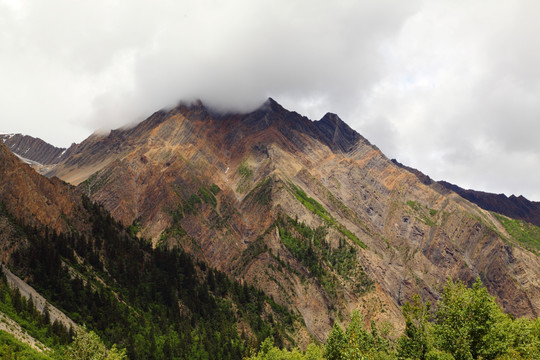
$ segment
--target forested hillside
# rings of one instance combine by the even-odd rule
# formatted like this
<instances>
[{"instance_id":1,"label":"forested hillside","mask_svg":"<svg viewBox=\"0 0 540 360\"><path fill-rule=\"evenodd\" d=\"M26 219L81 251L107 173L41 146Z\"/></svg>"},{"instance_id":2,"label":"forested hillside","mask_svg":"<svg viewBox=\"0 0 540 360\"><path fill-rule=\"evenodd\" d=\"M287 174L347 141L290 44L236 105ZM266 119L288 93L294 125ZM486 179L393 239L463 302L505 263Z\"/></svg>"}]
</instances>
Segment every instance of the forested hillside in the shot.
<instances>
[{"instance_id":1,"label":"forested hillside","mask_svg":"<svg viewBox=\"0 0 540 360\"><path fill-rule=\"evenodd\" d=\"M12 256L12 269L42 294L79 324L84 324L101 336L107 345L117 344L126 350L130 359L208 358L217 359L239 359L250 348L270 336L279 344L291 344L288 333L294 329L296 317L255 288L236 282L201 262L194 263L190 256L177 249L152 248L148 242L135 238L99 206L84 198L84 209L91 214L92 234L88 237L77 233L59 234L46 228L42 229L18 224L20 233L27 241L27 245L18 249ZM17 314L24 314L31 321L37 319L36 337L52 347L68 343L73 333L55 324L49 330L46 320L29 308L16 292L11 291L12 307ZM46 329L44 336L39 333L39 324Z\"/></svg>"}]
</instances>

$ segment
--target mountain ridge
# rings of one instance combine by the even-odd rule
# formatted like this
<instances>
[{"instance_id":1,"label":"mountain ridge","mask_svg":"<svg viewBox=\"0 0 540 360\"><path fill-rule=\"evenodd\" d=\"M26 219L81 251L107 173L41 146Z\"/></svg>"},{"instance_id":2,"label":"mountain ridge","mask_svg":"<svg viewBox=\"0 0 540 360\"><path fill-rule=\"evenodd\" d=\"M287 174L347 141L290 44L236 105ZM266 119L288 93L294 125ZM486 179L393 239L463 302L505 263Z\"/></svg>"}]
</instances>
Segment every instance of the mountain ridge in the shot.
<instances>
[{"instance_id":1,"label":"mountain ridge","mask_svg":"<svg viewBox=\"0 0 540 360\"><path fill-rule=\"evenodd\" d=\"M540 202L531 201L521 195L520 196L490 193L471 189L465 189L459 186L443 180L439 181L434 180L420 171L404 165L393 159L392 161L397 165L409 171L417 176L421 182L429 186L440 189L442 191L452 191L464 198L476 204L482 208L489 211L493 211L512 218L526 221L540 227Z\"/></svg>"},{"instance_id":2,"label":"mountain ridge","mask_svg":"<svg viewBox=\"0 0 540 360\"><path fill-rule=\"evenodd\" d=\"M214 114L201 103L192 106L182 105L168 111L157 112L133 128L115 130L105 136L94 135L84 141L50 173L77 186L77 190L103 205L120 222L138 227L140 237L150 239L155 246L179 247L241 281L257 285L278 303L301 315L313 337L323 341L336 318L349 316L353 309L360 309L367 319L387 319L399 329L405 324L399 307L417 293L427 300L437 300L447 277L458 278L470 284L480 276L490 291L497 296L506 310L517 316L536 316L540 310L540 262L535 254L523 248L494 215L450 191L438 191L420 181L416 175L398 166L335 115L329 113L317 122L285 109L270 99L262 107L248 114Z\"/></svg>"},{"instance_id":3,"label":"mountain ridge","mask_svg":"<svg viewBox=\"0 0 540 360\"><path fill-rule=\"evenodd\" d=\"M74 329L80 330L83 323L111 343L118 343L132 359L193 357L190 352L206 353L208 358L241 358L251 346L256 346L270 335L282 344L291 344L292 335L307 342L312 339L296 316L253 287L237 282L217 270L177 249L153 248L146 242L133 236L135 229L121 227L101 205L93 203L73 187L56 178L45 178L21 161L4 145L0 143L0 247L1 251L0 292L2 296L1 318L14 329L9 332L31 345L39 341L55 349L71 341ZM34 337L20 337L14 321L21 324ZM41 295L56 307L48 306ZM65 312L75 323L54 308ZM65 352L61 348L53 357Z\"/></svg>"},{"instance_id":4,"label":"mountain ridge","mask_svg":"<svg viewBox=\"0 0 540 360\"><path fill-rule=\"evenodd\" d=\"M67 148L58 148L40 139L28 135L18 134L0 134L0 140L15 153L22 157L36 162L43 165L48 165L55 164L62 160L63 155L66 153Z\"/></svg>"}]
</instances>

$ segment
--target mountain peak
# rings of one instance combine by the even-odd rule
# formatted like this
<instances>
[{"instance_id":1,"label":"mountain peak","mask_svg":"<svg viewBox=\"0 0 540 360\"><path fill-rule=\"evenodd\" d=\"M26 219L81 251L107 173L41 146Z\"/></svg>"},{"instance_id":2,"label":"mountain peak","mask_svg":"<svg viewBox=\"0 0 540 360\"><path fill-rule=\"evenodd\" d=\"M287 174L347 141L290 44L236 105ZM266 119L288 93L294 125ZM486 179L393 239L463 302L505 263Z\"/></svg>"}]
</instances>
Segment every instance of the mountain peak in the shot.
<instances>
[{"instance_id":1,"label":"mountain peak","mask_svg":"<svg viewBox=\"0 0 540 360\"><path fill-rule=\"evenodd\" d=\"M287 110L270 96L262 105L258 110L261 110L267 112L275 112L279 113Z\"/></svg>"},{"instance_id":2,"label":"mountain peak","mask_svg":"<svg viewBox=\"0 0 540 360\"><path fill-rule=\"evenodd\" d=\"M0 141L6 145L12 152L26 159L42 164L55 164L62 160L65 153L67 149L63 148L59 148L47 143L41 139L26 135L18 134L0 134Z\"/></svg>"},{"instance_id":3,"label":"mountain peak","mask_svg":"<svg viewBox=\"0 0 540 360\"><path fill-rule=\"evenodd\" d=\"M338 126L338 124L343 123L344 123L338 115L334 113L328 112L319 120L319 121L331 124L335 126Z\"/></svg>"},{"instance_id":4,"label":"mountain peak","mask_svg":"<svg viewBox=\"0 0 540 360\"><path fill-rule=\"evenodd\" d=\"M126 225L140 220L142 237L164 246L179 246L215 267L252 284L256 284L287 306L301 314L313 336L323 339L330 330L337 312L360 306L364 292L350 290L371 291L389 315L400 314L398 306L419 291L428 300L437 298L441 281L456 276L467 282L480 274L491 273L486 282L515 315L540 313L539 286L527 288L519 281L531 277L538 283L540 260L505 244L498 231L504 232L502 223L493 231L490 224L499 224L496 218L463 200L428 187L391 163L380 151L333 113L328 113L316 121L284 108L270 97L259 109L248 113L213 114L199 105L182 105L168 111L158 112L132 129L84 142L53 170L55 175L78 186L78 190L111 211L116 220ZM321 238L328 244L328 250L313 243L313 251L308 258L289 247L307 243L312 236L302 235L296 226L308 223L314 234L321 225L325 230ZM346 261L355 267L346 272L362 275L349 277L330 264L340 245L351 249ZM336 292L328 293L320 284L321 274L336 281ZM276 271L279 259L287 259L291 267ZM526 276L514 276L513 269L527 269ZM12 203L25 197L22 186ZM294 241L284 237L285 232L298 234ZM42 218L50 213L45 202ZM371 278L377 286L364 287ZM414 261L404 260L413 251ZM27 171L18 183L24 184ZM447 234L453 234L455 240L449 241ZM62 219L60 211L53 219ZM456 234L456 225L464 229ZM277 282L288 286L275 287Z\"/></svg>"},{"instance_id":5,"label":"mountain peak","mask_svg":"<svg viewBox=\"0 0 540 360\"><path fill-rule=\"evenodd\" d=\"M359 140L364 138L342 120L336 114L328 112L319 120L314 123L325 136L333 149L337 149L343 152L349 152Z\"/></svg>"}]
</instances>

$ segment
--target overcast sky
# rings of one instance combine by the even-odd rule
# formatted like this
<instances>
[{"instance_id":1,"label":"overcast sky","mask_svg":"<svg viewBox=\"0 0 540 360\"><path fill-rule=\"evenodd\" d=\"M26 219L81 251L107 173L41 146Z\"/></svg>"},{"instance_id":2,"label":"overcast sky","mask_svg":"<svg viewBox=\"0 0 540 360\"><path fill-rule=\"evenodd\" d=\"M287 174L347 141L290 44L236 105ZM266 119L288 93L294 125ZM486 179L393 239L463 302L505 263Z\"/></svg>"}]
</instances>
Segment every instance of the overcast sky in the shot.
<instances>
[{"instance_id":1,"label":"overcast sky","mask_svg":"<svg viewBox=\"0 0 540 360\"><path fill-rule=\"evenodd\" d=\"M437 180L444 179L466 188L524 196L540 202L540 20L540 1L507 0L387 1L241 0L237 1L61 0L0 0L0 132L18 132L36 136L62 148L83 140L98 128L114 128L146 118L153 112L181 101L198 99L221 110L250 111L270 96L286 107L316 120L333 111L390 157L419 169Z\"/></svg>"}]
</instances>

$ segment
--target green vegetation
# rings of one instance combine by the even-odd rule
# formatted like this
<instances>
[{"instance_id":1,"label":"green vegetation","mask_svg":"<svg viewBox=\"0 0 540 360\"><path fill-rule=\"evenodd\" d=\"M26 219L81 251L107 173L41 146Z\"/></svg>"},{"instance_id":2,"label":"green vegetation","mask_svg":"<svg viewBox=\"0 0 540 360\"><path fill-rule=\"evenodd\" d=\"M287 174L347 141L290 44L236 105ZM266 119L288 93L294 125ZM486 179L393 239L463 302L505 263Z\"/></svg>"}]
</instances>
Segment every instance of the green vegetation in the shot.
<instances>
[{"instance_id":1,"label":"green vegetation","mask_svg":"<svg viewBox=\"0 0 540 360\"><path fill-rule=\"evenodd\" d=\"M131 237L137 237L138 233L142 230L142 225L140 221L140 218L136 219L135 219L131 225L127 227L127 230Z\"/></svg>"},{"instance_id":2,"label":"green vegetation","mask_svg":"<svg viewBox=\"0 0 540 360\"><path fill-rule=\"evenodd\" d=\"M5 332L0 330L0 359L17 359L40 360L51 360L52 358L46 353L39 352L28 345L18 340L13 336Z\"/></svg>"},{"instance_id":3,"label":"green vegetation","mask_svg":"<svg viewBox=\"0 0 540 360\"><path fill-rule=\"evenodd\" d=\"M2 272L0 264L0 312L6 315L18 323L23 328L27 331L29 335L39 340L46 346L50 348L54 348L69 343L73 335L73 329L67 329L60 323L56 321L51 324L49 312L40 313L36 308L31 300L21 295L18 289L10 287L4 273Z\"/></svg>"},{"instance_id":4,"label":"green vegetation","mask_svg":"<svg viewBox=\"0 0 540 360\"><path fill-rule=\"evenodd\" d=\"M216 208L217 204L217 200L212 190L211 189L209 190L203 187L202 186L199 190L198 194L204 203L208 204L214 208Z\"/></svg>"},{"instance_id":5,"label":"green vegetation","mask_svg":"<svg viewBox=\"0 0 540 360\"><path fill-rule=\"evenodd\" d=\"M531 250L540 251L540 228L534 225L521 220L514 219L506 217L497 213L493 213L499 221L505 228L508 233L516 240L521 244Z\"/></svg>"},{"instance_id":6,"label":"green vegetation","mask_svg":"<svg viewBox=\"0 0 540 360\"><path fill-rule=\"evenodd\" d=\"M327 256L328 260L331 265L340 275L345 276L349 276L350 272L354 269L356 260L356 250L352 247L345 245L339 245L341 246L329 252ZM340 244L342 241L340 238Z\"/></svg>"},{"instance_id":7,"label":"green vegetation","mask_svg":"<svg viewBox=\"0 0 540 360\"><path fill-rule=\"evenodd\" d=\"M326 240L327 230L324 226L313 229L302 222L287 216L281 216L276 222L282 242L292 255L301 262L309 272L310 275L316 277L326 290L328 294L335 296L336 274L356 285L355 291L360 295L370 290L373 286L373 282L366 274L356 258L356 250L343 239L339 239L339 246L336 248L330 246Z\"/></svg>"},{"instance_id":8,"label":"green vegetation","mask_svg":"<svg viewBox=\"0 0 540 360\"><path fill-rule=\"evenodd\" d=\"M336 220L332 216L321 204L314 199L310 197L306 194L304 190L293 184L289 183L290 190L297 200L303 205L310 211L321 218L327 224L332 226L345 236L356 243L356 244L365 249L368 247L363 243L357 236Z\"/></svg>"},{"instance_id":9,"label":"green vegetation","mask_svg":"<svg viewBox=\"0 0 540 360\"><path fill-rule=\"evenodd\" d=\"M267 245L266 245L262 236L260 236L254 241L243 251L242 256L242 261L240 269L243 269L261 254L266 252L268 249Z\"/></svg>"},{"instance_id":10,"label":"green vegetation","mask_svg":"<svg viewBox=\"0 0 540 360\"><path fill-rule=\"evenodd\" d=\"M173 219L173 224L162 232L160 238L159 244L164 244L164 241L170 238L173 238L177 240L182 239L187 233L183 227L182 226L179 220L174 221Z\"/></svg>"},{"instance_id":11,"label":"green vegetation","mask_svg":"<svg viewBox=\"0 0 540 360\"><path fill-rule=\"evenodd\" d=\"M240 165L239 164L238 172L242 177L246 178L250 178L252 174L252 170L250 169L245 161L242 161Z\"/></svg>"},{"instance_id":12,"label":"green vegetation","mask_svg":"<svg viewBox=\"0 0 540 360\"><path fill-rule=\"evenodd\" d=\"M178 249L153 248L148 242L133 237L100 206L83 197L83 204L89 215L90 233L58 234L52 231L20 225L29 246L18 249L12 256L14 272L30 280L32 286L79 324L83 324L100 337L108 348L124 349L129 359L239 359L253 346L257 346L270 335L280 347L290 340L291 315L258 290L246 284L242 285L201 262L194 263L191 257ZM56 340L39 335L43 330L37 328L38 339L54 345ZM247 331L242 333L236 326L242 323ZM64 344L61 336L57 342ZM122 352L110 350L117 355Z\"/></svg>"},{"instance_id":13,"label":"green vegetation","mask_svg":"<svg viewBox=\"0 0 540 360\"><path fill-rule=\"evenodd\" d=\"M240 164L238 168L238 173L241 177L237 187L237 191L241 193L247 190L252 175L252 171L249 167L246 161L245 160L240 163Z\"/></svg>"},{"instance_id":14,"label":"green vegetation","mask_svg":"<svg viewBox=\"0 0 540 360\"><path fill-rule=\"evenodd\" d=\"M259 352L253 354L246 360L323 360L323 355L322 348L313 344L309 345L304 353L296 348L291 350L283 349L274 346L274 342L271 338L267 338L261 345Z\"/></svg>"},{"instance_id":15,"label":"green vegetation","mask_svg":"<svg viewBox=\"0 0 540 360\"><path fill-rule=\"evenodd\" d=\"M202 204L202 199L197 194L193 194L184 202L183 207L183 211L185 215L192 214L197 212L197 208L195 207L199 204Z\"/></svg>"},{"instance_id":16,"label":"green vegetation","mask_svg":"<svg viewBox=\"0 0 540 360\"><path fill-rule=\"evenodd\" d=\"M91 196L94 192L95 193L105 186L109 180L109 177L105 175L98 171L92 175L80 185L87 191L87 196Z\"/></svg>"},{"instance_id":17,"label":"green vegetation","mask_svg":"<svg viewBox=\"0 0 540 360\"><path fill-rule=\"evenodd\" d=\"M309 239L299 239L288 232L287 225L282 222L278 226L280 237L284 245L291 253L297 259L309 270L310 274L316 277L322 277L325 273L320 258L315 253L314 247L315 239L307 238ZM323 246L322 245L319 241L319 246Z\"/></svg>"},{"instance_id":18,"label":"green vegetation","mask_svg":"<svg viewBox=\"0 0 540 360\"><path fill-rule=\"evenodd\" d=\"M308 210L322 218L327 222L331 223L330 215L323 206L314 199L308 196L305 191L293 184L291 182L290 185L293 194L299 202L303 204Z\"/></svg>"},{"instance_id":19,"label":"green vegetation","mask_svg":"<svg viewBox=\"0 0 540 360\"><path fill-rule=\"evenodd\" d=\"M120 360L126 359L125 351L118 351L114 345L109 351L95 332L88 333L84 327L79 328L75 337L73 329L66 329L64 325L57 321L51 322L50 316L47 309L42 313L37 310L32 301L21 295L18 289L10 287L4 275L0 270L1 275L0 280L0 311L16 322L34 338L40 341L50 349L42 353L37 351L16 339L10 334L0 331L0 354L0 358L5 359L88 359ZM75 340L71 343L73 336Z\"/></svg>"},{"instance_id":20,"label":"green vegetation","mask_svg":"<svg viewBox=\"0 0 540 360\"><path fill-rule=\"evenodd\" d=\"M428 208L422 205L416 201L407 201L407 205L415 212L416 218L419 221L431 227L436 226L436 218L439 212L437 210Z\"/></svg>"},{"instance_id":21,"label":"green vegetation","mask_svg":"<svg viewBox=\"0 0 540 360\"><path fill-rule=\"evenodd\" d=\"M211 192L215 195L216 195L222 190L215 184L211 184L210 189Z\"/></svg>"},{"instance_id":22,"label":"green vegetation","mask_svg":"<svg viewBox=\"0 0 540 360\"><path fill-rule=\"evenodd\" d=\"M108 349L99 337L99 336L92 331L89 332L85 327L78 328L78 330L74 340L66 349L62 351L61 357L66 360L70 359L85 360L122 360L127 359L125 350L118 350L114 344L111 349Z\"/></svg>"},{"instance_id":23,"label":"green vegetation","mask_svg":"<svg viewBox=\"0 0 540 360\"><path fill-rule=\"evenodd\" d=\"M211 229L222 229L226 227L230 228L230 219L237 211L233 205L225 197L218 199L217 195L222 190L215 184L211 184L208 188L201 186L196 193L192 193L188 195L182 193L179 188L173 189L179 198L178 205L174 208L165 210L171 216L172 220L170 227L163 231L158 244L176 244L166 241L172 238L179 240L183 238L187 233L182 225L182 220L186 217L191 215L196 217ZM204 206L209 204L210 209Z\"/></svg>"},{"instance_id":24,"label":"green vegetation","mask_svg":"<svg viewBox=\"0 0 540 360\"><path fill-rule=\"evenodd\" d=\"M252 354L251 360L289 359L308 360L317 359L340 360L346 359L431 360L519 360L540 358L540 319L514 319L510 316L506 315L478 279L469 289L463 283L449 280L433 313L429 303L423 303L417 295L411 303L407 302L402 310L406 320L405 332L395 341L391 339L387 329L372 322L369 330L365 328L360 315L355 312L349 325L343 330L339 324L335 323L326 344L319 346L312 343L304 353L298 350L282 350L272 345L271 340L263 342L258 353Z\"/></svg>"},{"instance_id":25,"label":"green vegetation","mask_svg":"<svg viewBox=\"0 0 540 360\"><path fill-rule=\"evenodd\" d=\"M34 337L54 350L50 353L38 353L6 333L0 332L0 357L34 359L125 359L239 359L247 356L251 359L439 359L467 360L474 359L540 359L540 320L515 319L505 314L479 280L469 289L462 283L449 280L434 311L417 297L402 308L407 324L404 333L396 340L392 340L386 327L372 323L368 330L357 312L345 329L335 323L325 346L312 344L304 351L283 348L293 342L289 335L299 318L253 287L238 283L201 262L194 263L190 256L178 250L154 249L147 243L133 237L98 206L84 198L84 205L90 215L91 234L57 234L45 228L39 229L18 223L13 224L27 238L28 247L17 250L13 256L14 271L30 280L32 285L77 322L87 324L89 330L83 327L70 344L73 333L57 323L50 324L47 313L41 314L17 291L8 286L5 277L0 277L0 310L19 323ZM356 251L344 237L333 247L326 242L328 225L313 229L296 219L281 216L276 223L285 247L331 292L336 279L358 278ZM268 250L261 239L251 250L254 256ZM250 336L238 330L237 323L247 324ZM260 345L258 353L250 350Z\"/></svg>"},{"instance_id":26,"label":"green vegetation","mask_svg":"<svg viewBox=\"0 0 540 360\"><path fill-rule=\"evenodd\" d=\"M262 206L270 204L272 195L273 181L271 177L266 177L257 184L250 192L245 199L252 199L257 203Z\"/></svg>"},{"instance_id":27,"label":"green vegetation","mask_svg":"<svg viewBox=\"0 0 540 360\"><path fill-rule=\"evenodd\" d=\"M411 207L413 210L418 211L420 210L421 206L417 201L407 201L407 205Z\"/></svg>"},{"instance_id":28,"label":"green vegetation","mask_svg":"<svg viewBox=\"0 0 540 360\"><path fill-rule=\"evenodd\" d=\"M369 234L374 235L371 230L360 218L356 212L352 210L346 205L329 190L321 181L316 178L306 170L301 170L299 175L308 179L310 183L315 185L317 189L316 191L321 194L331 203L333 207L341 216L346 218L352 221L361 227ZM341 188L341 184L333 177L330 179L335 183L338 188ZM376 233L375 236L379 236Z\"/></svg>"},{"instance_id":29,"label":"green vegetation","mask_svg":"<svg viewBox=\"0 0 540 360\"><path fill-rule=\"evenodd\" d=\"M216 196L221 190L217 185L213 184L208 188L204 187L200 187L196 193L192 193L187 199L178 191L176 191L177 195L180 197L181 201L176 209L171 212L174 221L179 221L186 215L192 214L196 214L198 211L197 207L203 203L209 205L215 209L218 203Z\"/></svg>"},{"instance_id":30,"label":"green vegetation","mask_svg":"<svg viewBox=\"0 0 540 360\"><path fill-rule=\"evenodd\" d=\"M380 330L373 321L371 324L371 332L365 329L363 320L360 314L355 311L349 324L344 332L339 324L335 323L333 328L329 335L324 352L325 359L393 359L392 349L386 333Z\"/></svg>"},{"instance_id":31,"label":"green vegetation","mask_svg":"<svg viewBox=\"0 0 540 360\"><path fill-rule=\"evenodd\" d=\"M335 323L325 345L310 344L305 351L283 348L294 343L290 334L301 319L257 289L237 282L202 262L197 262L179 249L154 248L146 242L135 237L139 224L124 228L99 206L83 197L83 205L88 215L89 231L83 234L74 230L67 234L58 234L50 229L27 226L13 218L0 203L0 215L26 244L13 253L10 266L56 306L80 324L87 324L76 334L54 321L51 325L48 311L42 314L16 290L9 287L5 276L0 276L0 311L16 321L31 335L53 350L49 353L39 353L0 330L0 359L233 359L447 359L459 360L482 359L540 359L540 320L515 319L505 314L478 279L469 289L462 283L449 280L435 309L416 297L402 309L406 322L406 329L396 341L385 326L373 323L368 328L358 313L354 313L347 328ZM358 250L346 235L331 244L327 241L329 228L340 226L321 205L298 188L290 188L305 206L324 220L323 226L313 228L288 216L280 216L268 231L278 229L284 246L332 296L338 281L354 282L358 286L354 291L359 294L372 288L373 284L358 262ZM182 235L181 219L187 214L195 213L205 203L211 206L218 190L198 191L171 212L176 224L169 230ZM498 216L499 220L513 237L531 247L538 246L539 229L527 223ZM243 259L249 262L269 249L261 236L247 248ZM411 201L410 209L434 217L439 214ZM268 189L272 182L266 179L257 184L253 197L262 200L257 194ZM275 267L287 265L281 260Z\"/></svg>"}]
</instances>

